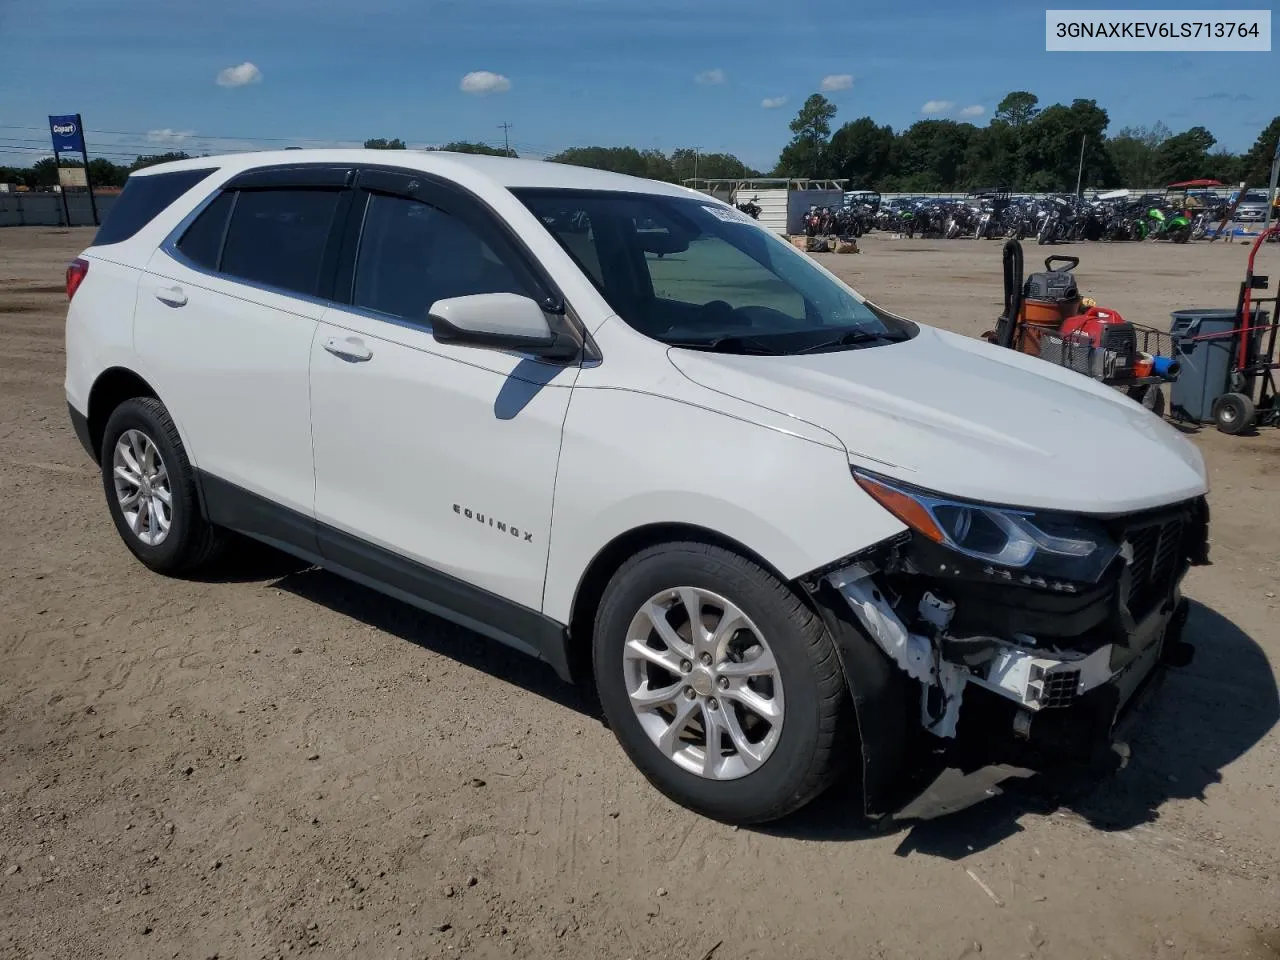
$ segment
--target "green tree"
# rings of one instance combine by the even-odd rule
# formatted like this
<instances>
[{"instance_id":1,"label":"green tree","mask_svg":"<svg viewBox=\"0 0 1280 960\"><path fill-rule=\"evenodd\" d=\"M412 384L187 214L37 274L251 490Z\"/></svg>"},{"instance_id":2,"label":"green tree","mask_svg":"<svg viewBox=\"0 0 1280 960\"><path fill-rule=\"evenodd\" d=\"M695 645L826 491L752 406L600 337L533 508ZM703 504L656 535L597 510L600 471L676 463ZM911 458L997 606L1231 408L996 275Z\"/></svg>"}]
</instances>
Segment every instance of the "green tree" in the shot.
<instances>
[{"instance_id":1,"label":"green tree","mask_svg":"<svg viewBox=\"0 0 1280 960\"><path fill-rule=\"evenodd\" d=\"M633 147L614 147L592 146L570 148L547 159L550 161L600 169L629 175L669 181L674 179L670 161L661 151L653 150L641 151Z\"/></svg>"},{"instance_id":2,"label":"green tree","mask_svg":"<svg viewBox=\"0 0 1280 960\"><path fill-rule=\"evenodd\" d=\"M190 155L182 151L173 151L161 154L138 156L128 169L132 171L164 163L180 160L190 159Z\"/></svg>"},{"instance_id":3,"label":"green tree","mask_svg":"<svg viewBox=\"0 0 1280 960\"><path fill-rule=\"evenodd\" d=\"M971 140L978 129L971 124L944 119L920 120L899 134L894 144L892 156L900 188L913 191L933 191L954 189L959 185L961 171Z\"/></svg>"},{"instance_id":4,"label":"green tree","mask_svg":"<svg viewBox=\"0 0 1280 960\"><path fill-rule=\"evenodd\" d=\"M1280 116L1276 116L1260 133L1252 148L1241 158L1237 176L1252 186L1265 187L1269 185L1270 172L1280 139Z\"/></svg>"},{"instance_id":5,"label":"green tree","mask_svg":"<svg viewBox=\"0 0 1280 960\"><path fill-rule=\"evenodd\" d=\"M52 157L46 157L36 162L31 168L33 173L31 187L49 187L59 184L58 166L57 161Z\"/></svg>"},{"instance_id":6,"label":"green tree","mask_svg":"<svg viewBox=\"0 0 1280 960\"><path fill-rule=\"evenodd\" d=\"M829 175L825 156L830 134L830 124L837 112L837 107L819 93L809 96L789 126L794 136L781 153L775 171L780 176L803 177L821 177Z\"/></svg>"},{"instance_id":7,"label":"green tree","mask_svg":"<svg viewBox=\"0 0 1280 960\"><path fill-rule=\"evenodd\" d=\"M1156 151L1172 134L1163 123L1158 122L1151 127L1126 127L1108 141L1108 149L1118 176L1115 186L1142 188L1154 186L1158 180Z\"/></svg>"},{"instance_id":8,"label":"green tree","mask_svg":"<svg viewBox=\"0 0 1280 960\"><path fill-rule=\"evenodd\" d=\"M720 179L743 178L754 176L758 174L735 156L725 153L705 153L692 148L686 147L673 150L670 159L673 179L678 182L696 177L706 179Z\"/></svg>"},{"instance_id":9,"label":"green tree","mask_svg":"<svg viewBox=\"0 0 1280 960\"><path fill-rule=\"evenodd\" d=\"M383 138L372 138L366 140L363 145L366 149L389 150L402 150L406 149L406 144L402 139L398 138L391 139Z\"/></svg>"},{"instance_id":10,"label":"green tree","mask_svg":"<svg viewBox=\"0 0 1280 960\"><path fill-rule=\"evenodd\" d=\"M1117 181L1117 173L1104 135L1109 122L1108 114L1093 100L1075 99L1069 108L1058 103L1046 108L1023 128L1020 148L1021 166L1026 173L1022 189L1038 190L1074 191L1083 142L1084 151L1081 187L1111 186Z\"/></svg>"},{"instance_id":11,"label":"green tree","mask_svg":"<svg viewBox=\"0 0 1280 960\"><path fill-rule=\"evenodd\" d=\"M997 106L994 115L994 119L1002 121L1015 128L1020 128L1031 122L1039 113L1038 105L1039 101L1037 96L1027 91L1014 91L1006 95Z\"/></svg>"},{"instance_id":12,"label":"green tree","mask_svg":"<svg viewBox=\"0 0 1280 960\"><path fill-rule=\"evenodd\" d=\"M844 124L833 134L827 147L826 167L837 177L849 179L851 189L874 189L892 172L894 133L889 125L878 126L871 117L865 116Z\"/></svg>"},{"instance_id":13,"label":"green tree","mask_svg":"<svg viewBox=\"0 0 1280 960\"><path fill-rule=\"evenodd\" d=\"M976 129L970 138L959 176L960 185L973 189L1012 189L1022 181L1019 152L1019 130L1003 120L993 120L988 126Z\"/></svg>"},{"instance_id":14,"label":"green tree","mask_svg":"<svg viewBox=\"0 0 1280 960\"><path fill-rule=\"evenodd\" d=\"M498 156L508 156L502 148L491 146L481 142L455 141L446 144L438 149L442 151L468 154ZM509 155L513 157L518 156L514 150Z\"/></svg>"},{"instance_id":15,"label":"green tree","mask_svg":"<svg viewBox=\"0 0 1280 960\"><path fill-rule=\"evenodd\" d=\"M1163 184L1201 178L1206 175L1209 152L1216 142L1216 138L1203 126L1195 126L1188 130L1165 139L1155 150L1156 170L1159 182Z\"/></svg>"},{"instance_id":16,"label":"green tree","mask_svg":"<svg viewBox=\"0 0 1280 960\"><path fill-rule=\"evenodd\" d=\"M104 158L94 158L89 161L88 170L88 176L95 189L109 187L122 187L128 174L128 170Z\"/></svg>"}]
</instances>

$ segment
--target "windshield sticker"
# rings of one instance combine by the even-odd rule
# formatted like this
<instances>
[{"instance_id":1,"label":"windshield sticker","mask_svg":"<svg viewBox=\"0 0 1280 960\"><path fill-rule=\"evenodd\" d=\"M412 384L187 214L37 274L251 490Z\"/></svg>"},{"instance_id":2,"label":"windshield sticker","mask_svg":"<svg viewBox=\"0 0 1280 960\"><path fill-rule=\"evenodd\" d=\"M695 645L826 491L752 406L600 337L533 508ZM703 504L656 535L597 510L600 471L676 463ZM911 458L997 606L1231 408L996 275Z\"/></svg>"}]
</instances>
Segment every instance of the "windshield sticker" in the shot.
<instances>
[{"instance_id":1,"label":"windshield sticker","mask_svg":"<svg viewBox=\"0 0 1280 960\"><path fill-rule=\"evenodd\" d=\"M722 221L726 222L741 223L749 225L757 225L757 222L744 213L735 209L703 204L703 209Z\"/></svg>"}]
</instances>

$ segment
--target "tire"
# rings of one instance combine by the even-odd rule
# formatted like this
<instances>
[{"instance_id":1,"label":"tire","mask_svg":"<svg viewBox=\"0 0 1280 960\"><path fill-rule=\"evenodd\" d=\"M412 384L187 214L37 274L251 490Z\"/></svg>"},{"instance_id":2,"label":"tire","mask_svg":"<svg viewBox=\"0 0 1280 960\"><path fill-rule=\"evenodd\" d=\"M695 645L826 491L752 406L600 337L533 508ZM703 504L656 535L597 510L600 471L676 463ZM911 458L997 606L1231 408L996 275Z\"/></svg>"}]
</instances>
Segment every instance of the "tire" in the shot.
<instances>
[{"instance_id":1,"label":"tire","mask_svg":"<svg viewBox=\"0 0 1280 960\"><path fill-rule=\"evenodd\" d=\"M626 562L608 583L596 617L593 641L595 682L606 720L626 753L654 787L680 805L722 822L744 825L773 821L805 805L837 778L852 751L844 747L853 726L849 697L834 643L819 617L789 588L753 562L719 547L691 541L649 547ZM762 713L753 715L722 685L748 683L717 674L737 662L719 655L706 667L689 645L688 616L676 588L698 590L704 625L720 623L716 600L728 601L744 614L746 628L729 634L734 644L748 642L774 665L770 700L755 688L746 692L779 712L755 745L748 738L763 729ZM680 731L705 742L700 726L706 717L737 729L718 738L723 746L709 762L704 746L678 741L670 754L658 744L676 726L671 717L677 711L689 711ZM633 704L629 690L646 691L673 691L671 702L643 716ZM645 609L655 602L671 606L666 625L680 645L661 642ZM672 670L648 665L650 657L629 656L639 646L667 657ZM733 713L733 724L726 723L725 706ZM747 751L738 749L745 731Z\"/></svg>"},{"instance_id":2,"label":"tire","mask_svg":"<svg viewBox=\"0 0 1280 960\"><path fill-rule=\"evenodd\" d=\"M1217 429L1225 434L1238 435L1248 430L1253 424L1255 417L1255 407L1251 398L1241 393L1227 393L1219 397L1215 403L1213 411Z\"/></svg>"},{"instance_id":3,"label":"tire","mask_svg":"<svg viewBox=\"0 0 1280 960\"><path fill-rule=\"evenodd\" d=\"M194 573L211 564L227 545L228 537L204 518L197 493L195 476L173 422L162 403L155 398L134 398L121 403L109 416L104 432L101 450L101 474L109 511L118 532L133 555L151 570L170 575ZM138 484L117 476L117 465L124 467L127 475L134 475L128 459L119 449L123 446L136 463L149 457L137 455L150 444L155 454L149 458L155 472L145 487L157 496L144 497ZM129 488L141 491L133 502L146 505L131 511L122 496ZM164 529L161 488L170 496L168 527ZM149 535L152 530L164 536Z\"/></svg>"}]
</instances>

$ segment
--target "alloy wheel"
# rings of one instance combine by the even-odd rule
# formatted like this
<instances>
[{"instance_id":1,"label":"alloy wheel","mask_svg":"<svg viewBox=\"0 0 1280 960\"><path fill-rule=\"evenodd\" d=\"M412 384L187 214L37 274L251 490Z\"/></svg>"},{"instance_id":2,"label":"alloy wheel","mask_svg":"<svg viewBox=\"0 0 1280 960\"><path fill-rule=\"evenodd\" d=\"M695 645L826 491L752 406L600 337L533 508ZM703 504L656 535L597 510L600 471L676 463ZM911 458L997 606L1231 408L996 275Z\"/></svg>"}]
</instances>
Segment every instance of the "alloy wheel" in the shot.
<instances>
[{"instance_id":1,"label":"alloy wheel","mask_svg":"<svg viewBox=\"0 0 1280 960\"><path fill-rule=\"evenodd\" d=\"M629 700L643 730L666 757L686 771L712 780L732 780L748 775L764 764L777 746L784 719L784 698L779 666L764 636L746 614L729 600L708 590L683 585L654 595L635 613L626 635L623 666Z\"/></svg>"},{"instance_id":2,"label":"alloy wheel","mask_svg":"<svg viewBox=\"0 0 1280 960\"><path fill-rule=\"evenodd\" d=\"M146 546L158 546L168 537L172 521L172 492L167 469L154 441L140 430L130 429L122 433L115 446L112 465L114 486L120 509L131 532Z\"/></svg>"}]
</instances>

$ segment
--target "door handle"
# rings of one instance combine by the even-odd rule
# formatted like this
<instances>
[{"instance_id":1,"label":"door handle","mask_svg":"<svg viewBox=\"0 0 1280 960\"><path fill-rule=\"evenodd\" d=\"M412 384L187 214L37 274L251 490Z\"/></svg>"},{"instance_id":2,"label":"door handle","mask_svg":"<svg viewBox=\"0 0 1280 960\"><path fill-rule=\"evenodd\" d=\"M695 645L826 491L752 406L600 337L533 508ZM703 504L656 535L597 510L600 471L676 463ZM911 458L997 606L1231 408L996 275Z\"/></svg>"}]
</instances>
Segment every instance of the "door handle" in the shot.
<instances>
[{"instance_id":1,"label":"door handle","mask_svg":"<svg viewBox=\"0 0 1280 960\"><path fill-rule=\"evenodd\" d=\"M178 307L184 306L188 301L186 294L180 286L173 286L169 287L160 287L156 289L155 294L156 298L160 301L171 306Z\"/></svg>"},{"instance_id":2,"label":"door handle","mask_svg":"<svg viewBox=\"0 0 1280 960\"><path fill-rule=\"evenodd\" d=\"M369 360L372 356L372 352L361 338L352 336L344 338L329 338L323 345L326 351L344 360L351 362L360 362Z\"/></svg>"}]
</instances>

